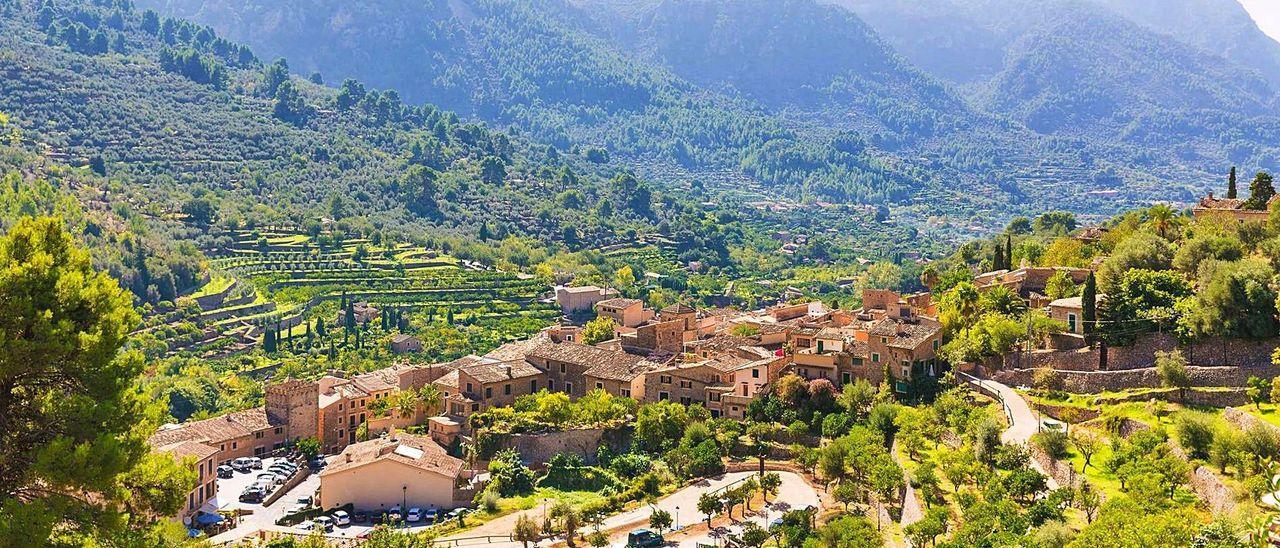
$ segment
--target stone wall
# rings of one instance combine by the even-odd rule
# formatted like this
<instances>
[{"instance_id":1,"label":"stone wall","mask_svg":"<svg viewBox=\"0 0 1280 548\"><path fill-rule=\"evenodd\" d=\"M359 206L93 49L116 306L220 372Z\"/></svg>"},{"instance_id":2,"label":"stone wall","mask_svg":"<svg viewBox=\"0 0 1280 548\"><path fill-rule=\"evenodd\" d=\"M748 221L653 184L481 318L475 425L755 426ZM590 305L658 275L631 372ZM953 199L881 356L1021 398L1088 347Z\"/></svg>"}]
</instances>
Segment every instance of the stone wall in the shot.
<instances>
[{"instance_id":1,"label":"stone wall","mask_svg":"<svg viewBox=\"0 0 1280 548\"><path fill-rule=\"evenodd\" d=\"M1100 416L1101 412L1098 410L1074 406L1050 404L1037 402L1029 402L1034 409L1059 421L1075 423L1092 420ZM1077 414L1070 422L1063 418L1065 409L1071 409Z\"/></svg>"},{"instance_id":2,"label":"stone wall","mask_svg":"<svg viewBox=\"0 0 1280 548\"><path fill-rule=\"evenodd\" d=\"M1099 397L1094 401L1099 405L1108 405L1138 401L1148 401L1154 399L1191 405L1223 408L1243 405L1250 402L1244 388L1234 388L1222 390L1212 390L1192 388L1180 396L1178 389L1168 388L1135 394L1128 394L1119 396Z\"/></svg>"},{"instance_id":3,"label":"stone wall","mask_svg":"<svg viewBox=\"0 0 1280 548\"><path fill-rule=\"evenodd\" d=\"M1226 514L1232 512L1236 506L1234 491L1227 485L1210 469L1204 466L1198 466L1191 475L1189 485L1194 492L1204 501L1212 512L1216 515Z\"/></svg>"},{"instance_id":4,"label":"stone wall","mask_svg":"<svg viewBox=\"0 0 1280 548\"><path fill-rule=\"evenodd\" d=\"M1144 368L1113 371L1060 371L1063 389L1068 392L1089 394L1131 388L1161 388L1161 379L1155 368ZM1270 379L1280 375L1280 368L1272 367L1250 367L1220 366L1212 367L1188 366L1188 371L1191 377L1193 386L1244 386L1249 377L1254 376L1266 379ZM1012 386L1031 386L1034 372L1031 368L995 371L993 375L994 380Z\"/></svg>"},{"instance_id":5,"label":"stone wall","mask_svg":"<svg viewBox=\"0 0 1280 548\"><path fill-rule=\"evenodd\" d=\"M1271 429L1280 435L1280 428L1246 411L1234 408L1226 408L1223 413L1223 419L1240 430L1245 431L1259 427Z\"/></svg>"},{"instance_id":6,"label":"stone wall","mask_svg":"<svg viewBox=\"0 0 1280 548\"><path fill-rule=\"evenodd\" d=\"M1132 345L1107 347L1106 370L1113 371L1149 368L1154 366L1156 352L1181 349L1189 364L1203 366L1269 367L1272 353L1280 344L1280 338L1257 340L1234 339L1230 340L1210 339L1183 346L1178 343L1176 337L1167 333L1150 333L1139 337ZM1033 369L1047 367L1065 371L1096 371L1100 369L1101 348L1071 348L1065 342L1052 344L1054 349L1036 350L1028 354L1024 352L1013 352L989 361L986 365L1006 369Z\"/></svg>"},{"instance_id":7,"label":"stone wall","mask_svg":"<svg viewBox=\"0 0 1280 548\"><path fill-rule=\"evenodd\" d=\"M1070 460L1055 460L1051 458L1033 443L1027 446L1031 458L1045 473L1053 478L1060 488L1077 488L1084 477L1075 472Z\"/></svg>"},{"instance_id":8,"label":"stone wall","mask_svg":"<svg viewBox=\"0 0 1280 548\"><path fill-rule=\"evenodd\" d=\"M517 450L524 462L536 465L548 462L555 455L561 453L570 453L580 455L585 463L592 464L596 462L597 451L605 435L605 429L579 429L531 434L513 434L504 446Z\"/></svg>"}]
</instances>

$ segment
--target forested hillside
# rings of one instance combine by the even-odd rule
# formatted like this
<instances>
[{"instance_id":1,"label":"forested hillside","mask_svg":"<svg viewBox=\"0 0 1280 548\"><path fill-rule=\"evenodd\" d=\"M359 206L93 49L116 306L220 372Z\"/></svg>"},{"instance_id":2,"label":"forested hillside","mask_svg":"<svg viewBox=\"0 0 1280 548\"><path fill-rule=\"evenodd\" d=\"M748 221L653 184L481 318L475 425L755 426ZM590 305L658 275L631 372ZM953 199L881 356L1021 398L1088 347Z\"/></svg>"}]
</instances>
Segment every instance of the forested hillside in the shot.
<instances>
[{"instance_id":1,"label":"forested hillside","mask_svg":"<svg viewBox=\"0 0 1280 548\"><path fill-rule=\"evenodd\" d=\"M633 167L669 187L697 177L716 187L809 200L885 204L915 227L942 216L946 225L1023 214L1068 206L1079 212L1105 214L1160 199L1190 200L1229 164L1265 168L1276 161L1275 141L1269 133L1273 92L1250 66L1223 61L1217 53L1245 59L1221 48L1202 52L1182 26L1157 34L1158 22L1130 22L1096 4L1013 0L790 0L779 2L755 0L438 0L406 6L386 0L355 4L329 1L143 0L140 4L206 23L271 55L284 54L305 74L317 70L333 79L352 76L402 91L410 102L429 100L563 148L576 145L606 149L612 162ZM1081 41L1074 50L1035 40L1063 26L1058 9L1073 16L1064 33Z\"/></svg>"},{"instance_id":2,"label":"forested hillside","mask_svg":"<svg viewBox=\"0 0 1280 548\"><path fill-rule=\"evenodd\" d=\"M539 140L558 146L602 146L636 164L657 162L677 168L700 170L734 169L790 194L864 203L905 200L922 179L907 167L883 160L860 145L825 137L811 140L788 127L784 120L763 112L754 102L705 91L663 67L632 58L573 23L572 8L560 0L515 3L505 0L430 1L408 7L386 0L367 2L207 2L203 1L143 2L179 16L196 18L266 51L288 56L298 67L362 79L403 90L408 99L439 101L443 106L495 122L523 127Z\"/></svg>"},{"instance_id":3,"label":"forested hillside","mask_svg":"<svg viewBox=\"0 0 1280 548\"><path fill-rule=\"evenodd\" d=\"M125 199L157 218L182 218L192 225L231 227L253 224L332 222L363 233L382 232L397 239L426 237L444 226L447 234L470 237L515 234L571 245L600 245L625 236L626 229L650 230L670 213L646 184L601 166L595 150L546 146L470 123L436 107L405 105L394 90L378 91L353 81L338 90L291 76L286 63L262 63L248 50L221 39L206 28L130 10L126 3L64 3L4 2L3 9L4 54L0 57L0 109L52 158L82 164L92 160L96 171L114 179ZM218 232L205 230L196 242L205 248ZM603 214L598 212L601 202L611 202Z\"/></svg>"}]
</instances>

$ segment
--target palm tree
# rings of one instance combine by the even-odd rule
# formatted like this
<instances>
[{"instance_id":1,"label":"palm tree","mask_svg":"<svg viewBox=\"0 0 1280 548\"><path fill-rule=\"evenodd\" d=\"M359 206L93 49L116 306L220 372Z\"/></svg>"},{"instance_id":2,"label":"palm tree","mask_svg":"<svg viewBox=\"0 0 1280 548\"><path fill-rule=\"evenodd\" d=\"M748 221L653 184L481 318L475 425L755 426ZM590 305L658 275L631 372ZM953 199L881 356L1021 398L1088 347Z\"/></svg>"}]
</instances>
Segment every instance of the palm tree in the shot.
<instances>
[{"instance_id":1,"label":"palm tree","mask_svg":"<svg viewBox=\"0 0 1280 548\"><path fill-rule=\"evenodd\" d=\"M443 403L443 396L439 389L433 384L426 384L418 390L417 399L422 405L427 416L434 416L440 413Z\"/></svg>"},{"instance_id":2,"label":"palm tree","mask_svg":"<svg viewBox=\"0 0 1280 548\"><path fill-rule=\"evenodd\" d=\"M1176 215L1172 208L1165 204L1158 204L1148 209L1149 223L1155 229L1158 235L1162 238L1166 238L1166 232L1173 226Z\"/></svg>"}]
</instances>

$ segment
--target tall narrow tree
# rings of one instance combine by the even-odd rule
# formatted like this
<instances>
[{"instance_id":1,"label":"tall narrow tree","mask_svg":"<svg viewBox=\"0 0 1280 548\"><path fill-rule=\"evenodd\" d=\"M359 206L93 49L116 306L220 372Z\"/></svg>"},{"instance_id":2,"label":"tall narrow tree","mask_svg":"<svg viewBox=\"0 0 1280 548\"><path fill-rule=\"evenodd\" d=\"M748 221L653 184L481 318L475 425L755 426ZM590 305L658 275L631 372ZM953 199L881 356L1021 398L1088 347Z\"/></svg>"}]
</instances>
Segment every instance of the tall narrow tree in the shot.
<instances>
[{"instance_id":1,"label":"tall narrow tree","mask_svg":"<svg viewBox=\"0 0 1280 548\"><path fill-rule=\"evenodd\" d=\"M1232 166L1229 173L1227 197L1229 199L1233 199L1237 198L1237 182L1236 167Z\"/></svg>"},{"instance_id":2,"label":"tall narrow tree","mask_svg":"<svg viewBox=\"0 0 1280 548\"><path fill-rule=\"evenodd\" d=\"M1007 234L1006 238L1004 256L1005 265L1006 269L1013 270L1013 258L1011 238L1011 234Z\"/></svg>"},{"instance_id":3,"label":"tall narrow tree","mask_svg":"<svg viewBox=\"0 0 1280 548\"><path fill-rule=\"evenodd\" d=\"M1091 341L1092 335L1095 330L1096 324L1097 289L1095 276L1091 271L1086 280L1081 299L1082 303L1082 330Z\"/></svg>"}]
</instances>

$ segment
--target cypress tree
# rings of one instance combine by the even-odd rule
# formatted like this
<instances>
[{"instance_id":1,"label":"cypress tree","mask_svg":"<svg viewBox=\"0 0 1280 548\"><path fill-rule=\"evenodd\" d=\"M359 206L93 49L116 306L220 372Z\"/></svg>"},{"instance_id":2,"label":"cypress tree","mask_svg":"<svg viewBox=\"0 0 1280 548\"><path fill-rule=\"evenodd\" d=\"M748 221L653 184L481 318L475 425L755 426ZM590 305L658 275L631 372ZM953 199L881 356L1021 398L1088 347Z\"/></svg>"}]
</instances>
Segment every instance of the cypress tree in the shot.
<instances>
[{"instance_id":1,"label":"cypress tree","mask_svg":"<svg viewBox=\"0 0 1280 548\"><path fill-rule=\"evenodd\" d=\"M1011 239L1011 235L1006 234L1006 237L1004 259L1006 269L1013 270L1013 259Z\"/></svg>"},{"instance_id":2,"label":"cypress tree","mask_svg":"<svg viewBox=\"0 0 1280 548\"><path fill-rule=\"evenodd\" d=\"M1236 167L1232 166L1230 170L1229 175L1227 197L1229 199L1233 199L1237 198L1237 182Z\"/></svg>"},{"instance_id":3,"label":"cypress tree","mask_svg":"<svg viewBox=\"0 0 1280 548\"><path fill-rule=\"evenodd\" d=\"M995 271L1004 269L1003 252L1003 247L997 242L994 247L992 262L992 270Z\"/></svg>"},{"instance_id":4,"label":"cypress tree","mask_svg":"<svg viewBox=\"0 0 1280 548\"><path fill-rule=\"evenodd\" d=\"M326 330L325 325L322 318L318 318L316 322L316 334L322 338L326 336Z\"/></svg>"},{"instance_id":5,"label":"cypress tree","mask_svg":"<svg viewBox=\"0 0 1280 548\"><path fill-rule=\"evenodd\" d=\"M268 353L274 353L276 350L276 342L274 338L275 333L273 329L268 329L264 334L262 344L263 342L263 350Z\"/></svg>"},{"instance_id":6,"label":"cypress tree","mask_svg":"<svg viewBox=\"0 0 1280 548\"><path fill-rule=\"evenodd\" d=\"M1097 296L1096 281L1094 274L1091 271L1086 280L1082 293L1082 330L1090 340L1095 329Z\"/></svg>"},{"instance_id":7,"label":"cypress tree","mask_svg":"<svg viewBox=\"0 0 1280 548\"><path fill-rule=\"evenodd\" d=\"M344 327L348 333L354 330L356 326L356 322L353 303L347 302L345 310Z\"/></svg>"}]
</instances>

